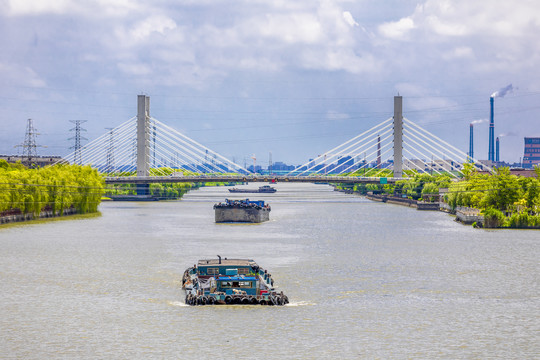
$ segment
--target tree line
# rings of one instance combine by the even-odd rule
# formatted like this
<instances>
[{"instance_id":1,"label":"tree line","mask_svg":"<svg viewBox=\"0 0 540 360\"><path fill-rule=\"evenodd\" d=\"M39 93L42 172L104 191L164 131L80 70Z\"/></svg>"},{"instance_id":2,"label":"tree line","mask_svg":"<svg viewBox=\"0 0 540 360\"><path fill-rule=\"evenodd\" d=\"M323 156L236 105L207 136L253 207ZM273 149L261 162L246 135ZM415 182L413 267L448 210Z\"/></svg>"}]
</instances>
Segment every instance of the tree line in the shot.
<instances>
[{"instance_id":1,"label":"tree line","mask_svg":"<svg viewBox=\"0 0 540 360\"><path fill-rule=\"evenodd\" d=\"M354 191L365 194L369 192L378 193L384 193L390 196L406 197L414 200L439 201L439 189L447 189L443 199L453 211L460 207L479 209L485 218L484 225L488 227L540 228L540 166L534 167L535 177L524 177L512 175L508 167L495 168L492 174L479 173L472 164L465 163L461 179L455 180L446 174L431 175L426 173L419 173L414 170L406 172L408 179L397 181L395 185L389 184L357 184L348 188ZM389 177L393 175L390 170L379 173L379 170L369 170L366 174L353 173L349 176L376 176ZM347 189L347 185L341 184L340 188Z\"/></svg>"},{"instance_id":2,"label":"tree line","mask_svg":"<svg viewBox=\"0 0 540 360\"><path fill-rule=\"evenodd\" d=\"M471 164L466 164L463 171L464 176L461 181L452 183L448 189L448 193L445 197L446 202L454 209L459 206L480 209L485 218L484 225L488 227L535 228L540 228L540 167L534 167L536 177L524 177L512 175L508 167L495 168L493 174L485 174L477 172Z\"/></svg>"},{"instance_id":3,"label":"tree line","mask_svg":"<svg viewBox=\"0 0 540 360\"><path fill-rule=\"evenodd\" d=\"M81 214L96 212L104 190L104 178L94 169L89 166L71 165L57 165L40 168L27 168L20 163L9 163L4 160L0 160L0 214L15 214L19 213L26 214L32 213L37 217L44 211L50 211L57 215L62 215L64 210L74 208Z\"/></svg>"},{"instance_id":4,"label":"tree line","mask_svg":"<svg viewBox=\"0 0 540 360\"><path fill-rule=\"evenodd\" d=\"M219 182L198 182L190 183L184 182L180 183L153 183L149 185L149 195L161 199L179 199L190 190L206 186L223 186L227 183ZM178 169L167 167L162 167L158 169L150 169L150 176L197 176L201 174L199 173L183 169ZM135 184L122 184L106 188L105 196L126 195L137 195L137 188ZM136 171L124 172L116 174L111 174L111 176L136 176ZM239 175L234 173L219 174L222 175Z\"/></svg>"}]
</instances>

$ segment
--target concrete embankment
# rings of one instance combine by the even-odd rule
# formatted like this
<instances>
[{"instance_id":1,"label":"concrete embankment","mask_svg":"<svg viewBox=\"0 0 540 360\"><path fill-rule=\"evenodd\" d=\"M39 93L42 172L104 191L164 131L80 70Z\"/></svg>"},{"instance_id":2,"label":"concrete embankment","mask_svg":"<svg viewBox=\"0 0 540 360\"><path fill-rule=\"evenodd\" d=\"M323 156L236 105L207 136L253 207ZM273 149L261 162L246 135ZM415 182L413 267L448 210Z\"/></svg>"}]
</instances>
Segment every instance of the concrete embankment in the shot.
<instances>
[{"instance_id":1,"label":"concrete embankment","mask_svg":"<svg viewBox=\"0 0 540 360\"><path fill-rule=\"evenodd\" d=\"M476 209L461 207L459 207L455 209L456 221L460 221L464 224L471 224L476 223L480 225L484 225L484 216L480 214L480 210Z\"/></svg>"},{"instance_id":2,"label":"concrete embankment","mask_svg":"<svg viewBox=\"0 0 540 360\"><path fill-rule=\"evenodd\" d=\"M439 202L423 202L405 198L393 197L394 196L381 195L369 194L365 197L373 201L383 202L416 208L419 210L424 210L439 211Z\"/></svg>"},{"instance_id":3,"label":"concrete embankment","mask_svg":"<svg viewBox=\"0 0 540 360\"><path fill-rule=\"evenodd\" d=\"M410 199L393 197L385 195L377 195L369 194L365 197L373 201L383 202L405 206L416 208L420 210L443 211L457 216L455 220L468 225L475 223L479 224L481 227L484 222L484 217L480 214L480 210L471 208L461 207L457 207L456 209L452 209L449 205L443 202L423 202Z\"/></svg>"},{"instance_id":4,"label":"concrete embankment","mask_svg":"<svg viewBox=\"0 0 540 360\"><path fill-rule=\"evenodd\" d=\"M36 217L33 213L20 214L22 213L15 214L11 214L0 216L0 224L5 224L21 222L36 220L40 219L53 218L63 216L74 215L78 214L77 209L73 208L65 209L62 214L52 211L44 211L40 213L40 215Z\"/></svg>"}]
</instances>

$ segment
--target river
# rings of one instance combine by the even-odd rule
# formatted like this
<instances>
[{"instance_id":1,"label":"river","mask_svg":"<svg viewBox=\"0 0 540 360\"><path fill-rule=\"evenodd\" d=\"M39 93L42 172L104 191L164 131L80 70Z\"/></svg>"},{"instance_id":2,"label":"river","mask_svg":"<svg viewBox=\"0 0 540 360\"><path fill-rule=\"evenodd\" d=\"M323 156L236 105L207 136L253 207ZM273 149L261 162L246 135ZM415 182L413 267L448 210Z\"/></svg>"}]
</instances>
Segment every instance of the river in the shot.
<instances>
[{"instance_id":1,"label":"river","mask_svg":"<svg viewBox=\"0 0 540 360\"><path fill-rule=\"evenodd\" d=\"M214 224L213 204L231 196L225 187L209 187L189 192L180 202L102 202L100 217L0 228L0 347L3 359L84 358L111 359L153 358L184 359L320 359L499 358L530 359L540 357L539 231L482 230L458 224L447 214L373 202L358 196L335 192L327 185L282 183L275 194L249 194L252 199L266 199L272 207L269 222L252 225ZM180 281L183 271L200 259L219 256L250 258L271 272L278 288L287 294L292 304L281 307L243 306L186 306Z\"/></svg>"}]
</instances>

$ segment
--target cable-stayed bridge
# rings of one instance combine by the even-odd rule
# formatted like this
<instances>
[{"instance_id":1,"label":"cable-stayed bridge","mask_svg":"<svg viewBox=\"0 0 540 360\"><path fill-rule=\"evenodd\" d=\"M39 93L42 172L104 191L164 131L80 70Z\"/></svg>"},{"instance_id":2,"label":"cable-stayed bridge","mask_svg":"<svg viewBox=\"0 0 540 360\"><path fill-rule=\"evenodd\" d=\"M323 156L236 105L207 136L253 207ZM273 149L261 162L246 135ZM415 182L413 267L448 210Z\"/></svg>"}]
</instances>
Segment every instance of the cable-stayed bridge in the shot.
<instances>
[{"instance_id":1,"label":"cable-stayed bridge","mask_svg":"<svg viewBox=\"0 0 540 360\"><path fill-rule=\"evenodd\" d=\"M134 183L138 184L184 182L214 182L269 181L356 183L379 183L381 176L386 176L386 181L391 183L403 178L406 170L414 170L436 174L447 174L454 177L459 176L465 162L478 162L466 154L403 116L401 95L394 97L394 115L342 144L318 156L282 176L255 174L169 126L150 116L148 95L139 95L137 116L116 127L67 156L64 161L92 166L107 175L106 182L111 184Z\"/></svg>"}]
</instances>

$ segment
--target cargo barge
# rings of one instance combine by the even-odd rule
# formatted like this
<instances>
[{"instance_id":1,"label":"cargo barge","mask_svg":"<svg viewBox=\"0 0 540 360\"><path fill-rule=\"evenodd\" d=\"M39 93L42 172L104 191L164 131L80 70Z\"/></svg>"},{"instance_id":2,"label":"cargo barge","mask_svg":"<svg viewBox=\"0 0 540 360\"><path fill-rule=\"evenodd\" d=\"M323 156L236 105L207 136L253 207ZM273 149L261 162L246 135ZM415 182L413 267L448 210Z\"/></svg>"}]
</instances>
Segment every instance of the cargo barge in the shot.
<instances>
[{"instance_id":1,"label":"cargo barge","mask_svg":"<svg viewBox=\"0 0 540 360\"><path fill-rule=\"evenodd\" d=\"M234 193L274 193L278 190L268 185L263 185L265 186L262 186L257 189L243 189L235 188L229 189L229 192Z\"/></svg>"},{"instance_id":2,"label":"cargo barge","mask_svg":"<svg viewBox=\"0 0 540 360\"><path fill-rule=\"evenodd\" d=\"M215 213L215 223L236 222L261 223L269 220L269 214L271 210L270 206L261 200L255 201L250 201L249 199L241 200L233 200L225 199L225 203L218 203L213 206Z\"/></svg>"},{"instance_id":3,"label":"cargo barge","mask_svg":"<svg viewBox=\"0 0 540 360\"><path fill-rule=\"evenodd\" d=\"M185 304L190 305L232 305L236 304L245 305L285 305L289 303L288 297L274 288L274 281L268 271L261 268L252 259L223 259L218 254L218 259L209 259L199 260L197 264L185 270L182 280L182 288L186 291Z\"/></svg>"}]
</instances>

